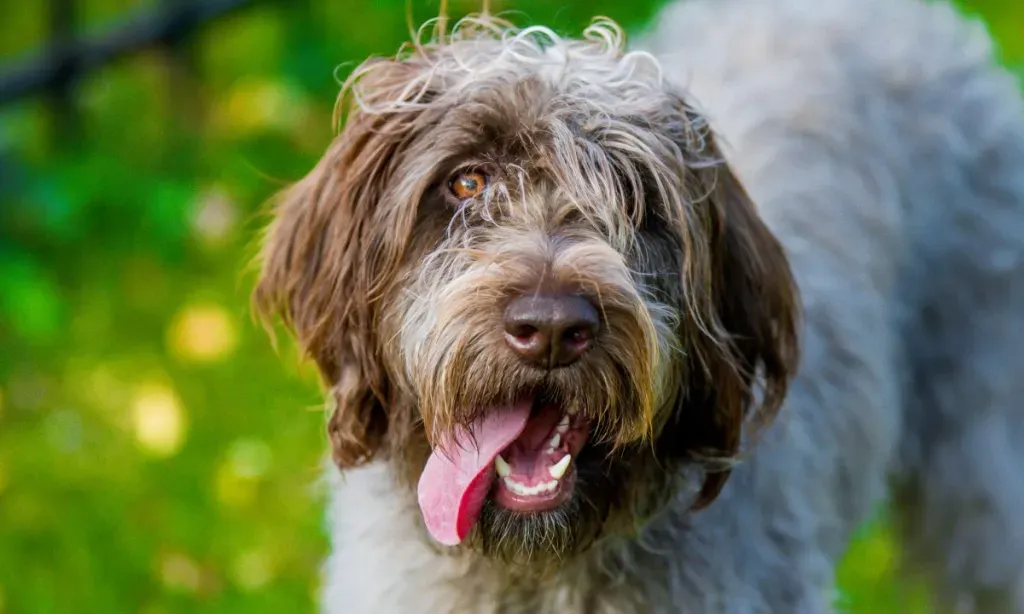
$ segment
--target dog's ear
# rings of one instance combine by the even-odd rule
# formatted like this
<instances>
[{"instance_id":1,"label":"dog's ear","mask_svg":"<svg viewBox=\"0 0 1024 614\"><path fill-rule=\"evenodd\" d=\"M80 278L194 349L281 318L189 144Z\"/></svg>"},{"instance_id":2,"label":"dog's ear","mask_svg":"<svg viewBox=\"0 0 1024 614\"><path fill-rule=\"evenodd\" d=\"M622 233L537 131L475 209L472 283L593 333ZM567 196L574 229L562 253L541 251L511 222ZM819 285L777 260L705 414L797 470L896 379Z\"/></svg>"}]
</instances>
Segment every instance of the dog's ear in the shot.
<instances>
[{"instance_id":1,"label":"dog's ear","mask_svg":"<svg viewBox=\"0 0 1024 614\"><path fill-rule=\"evenodd\" d=\"M693 239L683 267L684 302L680 336L688 356L678 405L658 441L668 455L683 455L703 461L708 470L695 508L705 507L718 496L742 447L751 444L777 414L798 363L799 294L783 248L765 224L743 186L724 159L707 124L684 106L688 134L683 154L688 161L699 161L687 167L687 191L694 200L683 205L692 209L678 218L694 226L680 233Z\"/></svg>"},{"instance_id":2,"label":"dog's ear","mask_svg":"<svg viewBox=\"0 0 1024 614\"><path fill-rule=\"evenodd\" d=\"M262 271L253 295L254 307L262 318L281 317L295 335L304 354L313 359L330 391L334 407L328 425L334 461L343 468L369 461L386 444L400 445L388 433L411 429L413 416L399 415L389 404L391 383L383 360L378 332L381 300L394 283L416 215L415 186L404 185L399 176L406 148L426 129L429 121L409 100L427 95L429 82L415 83L426 72L412 61L376 60L359 68L344 90L338 106L347 114L344 127L312 172L278 197L261 255Z\"/></svg>"}]
</instances>

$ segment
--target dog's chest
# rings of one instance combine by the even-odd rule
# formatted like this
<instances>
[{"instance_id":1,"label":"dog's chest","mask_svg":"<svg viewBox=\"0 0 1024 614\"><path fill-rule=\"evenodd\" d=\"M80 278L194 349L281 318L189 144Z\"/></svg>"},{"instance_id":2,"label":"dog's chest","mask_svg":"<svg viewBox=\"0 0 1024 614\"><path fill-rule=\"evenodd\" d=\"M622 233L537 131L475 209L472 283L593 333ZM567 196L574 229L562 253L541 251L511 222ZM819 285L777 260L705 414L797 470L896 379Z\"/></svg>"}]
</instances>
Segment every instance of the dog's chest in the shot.
<instances>
[{"instance_id":1,"label":"dog's chest","mask_svg":"<svg viewBox=\"0 0 1024 614\"><path fill-rule=\"evenodd\" d=\"M332 536L332 552L325 566L322 611L329 613L423 614L609 614L636 610L639 597L637 584L632 582L611 586L591 569L582 568L542 585L512 584L497 571L486 567L471 557L455 557L440 555L427 544L414 520L418 511L415 504L393 487L385 467L374 465L330 476L331 501L329 522Z\"/></svg>"}]
</instances>

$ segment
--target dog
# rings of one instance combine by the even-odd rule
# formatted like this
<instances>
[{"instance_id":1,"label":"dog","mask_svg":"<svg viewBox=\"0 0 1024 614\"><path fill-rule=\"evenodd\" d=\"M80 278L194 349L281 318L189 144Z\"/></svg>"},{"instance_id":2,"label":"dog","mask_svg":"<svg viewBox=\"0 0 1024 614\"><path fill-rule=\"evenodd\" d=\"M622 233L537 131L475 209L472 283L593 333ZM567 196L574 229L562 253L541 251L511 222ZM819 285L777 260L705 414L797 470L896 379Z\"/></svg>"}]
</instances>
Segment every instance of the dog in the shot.
<instances>
[{"instance_id":1,"label":"dog","mask_svg":"<svg viewBox=\"0 0 1024 614\"><path fill-rule=\"evenodd\" d=\"M262 251L254 306L269 322L282 318L322 375L329 401L331 555L325 565L324 612L810 614L835 612L834 569L852 535L881 505L888 504L905 551L902 569L931 580L939 612L1024 614L1024 106L1015 79L995 65L987 32L946 5L909 0L694 0L669 5L631 48L615 23L598 19L578 38L562 38L544 27L518 28L485 12L447 27L442 17L393 58L372 58L352 72L339 98L339 133L316 167L276 200Z\"/></svg>"}]
</instances>

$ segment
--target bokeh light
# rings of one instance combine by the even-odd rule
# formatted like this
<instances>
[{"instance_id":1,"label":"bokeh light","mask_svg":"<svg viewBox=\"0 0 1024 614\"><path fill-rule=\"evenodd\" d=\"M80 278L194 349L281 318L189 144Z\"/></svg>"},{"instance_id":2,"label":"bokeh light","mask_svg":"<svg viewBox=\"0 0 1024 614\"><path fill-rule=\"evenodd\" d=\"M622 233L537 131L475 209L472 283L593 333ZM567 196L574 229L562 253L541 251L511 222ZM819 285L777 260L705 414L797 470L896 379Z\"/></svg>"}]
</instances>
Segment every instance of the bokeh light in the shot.
<instances>
[{"instance_id":1,"label":"bokeh light","mask_svg":"<svg viewBox=\"0 0 1024 614\"><path fill-rule=\"evenodd\" d=\"M232 580L239 587L248 592L257 591L265 586L273 579L275 571L273 565L273 553L259 549L244 551L236 558L232 566Z\"/></svg>"},{"instance_id":2,"label":"bokeh light","mask_svg":"<svg viewBox=\"0 0 1024 614\"><path fill-rule=\"evenodd\" d=\"M241 138L269 131L289 131L301 122L308 106L305 99L299 91L282 81L273 79L243 79L234 84L215 110L216 123L224 132L224 136L230 138Z\"/></svg>"},{"instance_id":3,"label":"bokeh light","mask_svg":"<svg viewBox=\"0 0 1024 614\"><path fill-rule=\"evenodd\" d=\"M269 470L273 461L271 450L267 444L259 440L236 440L228 449L226 454L218 466L215 478L215 492L221 505L231 508L241 508L250 507L255 503L260 482Z\"/></svg>"},{"instance_id":4,"label":"bokeh light","mask_svg":"<svg viewBox=\"0 0 1024 614\"><path fill-rule=\"evenodd\" d=\"M192 224L195 234L205 243L210 246L218 246L223 245L237 225L239 216L238 206L225 189L220 187L213 187L205 190L199 194L195 202Z\"/></svg>"},{"instance_id":5,"label":"bokeh light","mask_svg":"<svg viewBox=\"0 0 1024 614\"><path fill-rule=\"evenodd\" d=\"M187 417L184 408L172 389L162 384L148 383L139 387L134 396L131 409L132 415L132 424L136 441L147 454L157 457L170 457L177 453L185 442Z\"/></svg>"},{"instance_id":6,"label":"bokeh light","mask_svg":"<svg viewBox=\"0 0 1024 614\"><path fill-rule=\"evenodd\" d=\"M198 593L201 587L202 579L202 571L197 563L184 554L178 553L169 553L160 558L159 571L160 579L166 587L174 591L180 591L190 593Z\"/></svg>"},{"instance_id":7,"label":"bokeh light","mask_svg":"<svg viewBox=\"0 0 1024 614\"><path fill-rule=\"evenodd\" d=\"M178 313L169 330L169 344L174 354L182 360L203 363L212 362L227 359L237 346L236 322L223 307L207 304L187 305Z\"/></svg>"}]
</instances>

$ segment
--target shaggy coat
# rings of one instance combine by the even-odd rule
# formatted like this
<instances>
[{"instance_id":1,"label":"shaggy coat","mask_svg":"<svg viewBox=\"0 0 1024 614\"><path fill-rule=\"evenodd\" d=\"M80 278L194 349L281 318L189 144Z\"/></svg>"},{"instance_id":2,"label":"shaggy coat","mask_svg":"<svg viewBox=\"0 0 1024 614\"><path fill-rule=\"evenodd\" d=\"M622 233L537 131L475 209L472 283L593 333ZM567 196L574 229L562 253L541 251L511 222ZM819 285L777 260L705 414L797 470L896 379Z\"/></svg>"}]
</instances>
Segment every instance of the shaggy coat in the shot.
<instances>
[{"instance_id":1,"label":"shaggy coat","mask_svg":"<svg viewBox=\"0 0 1024 614\"><path fill-rule=\"evenodd\" d=\"M355 71L340 98L339 135L316 169L280 197L266 243L256 305L264 314L284 317L330 390L330 521L334 547L325 569L322 610L334 613L604 614L637 612L703 614L825 614L834 611L834 569L854 531L888 501L906 553L905 571L931 579L940 613L1024 614L1024 185L1024 110L1016 81L995 65L987 33L946 6L910 0L695 0L669 5L631 52L614 24L598 21L576 41L537 27L519 31L492 17L471 18L389 59L371 60ZM581 436L561 506L541 514L519 515L488 500L465 543L447 548L430 539L417 501L416 482L432 454L444 453L449 436L523 396L570 415ZM581 360L563 368L528 366L505 346L500 321L515 296L553 292L582 296L600 309L600 332Z\"/></svg>"}]
</instances>

